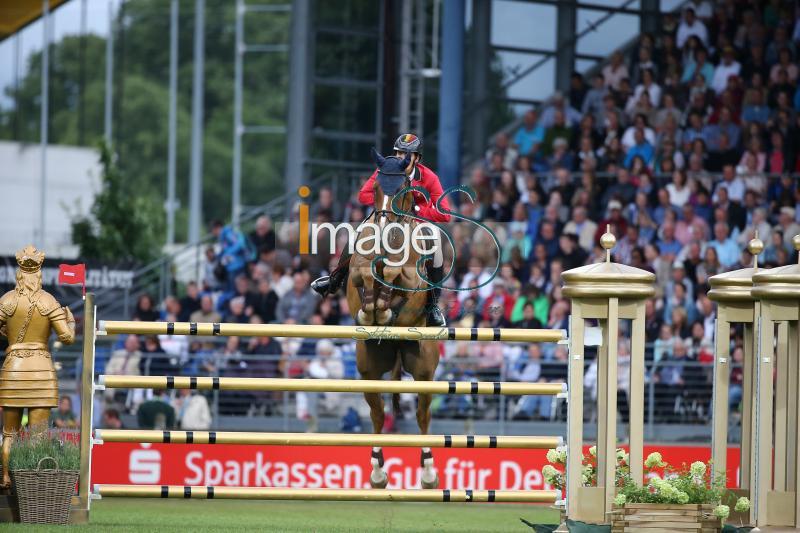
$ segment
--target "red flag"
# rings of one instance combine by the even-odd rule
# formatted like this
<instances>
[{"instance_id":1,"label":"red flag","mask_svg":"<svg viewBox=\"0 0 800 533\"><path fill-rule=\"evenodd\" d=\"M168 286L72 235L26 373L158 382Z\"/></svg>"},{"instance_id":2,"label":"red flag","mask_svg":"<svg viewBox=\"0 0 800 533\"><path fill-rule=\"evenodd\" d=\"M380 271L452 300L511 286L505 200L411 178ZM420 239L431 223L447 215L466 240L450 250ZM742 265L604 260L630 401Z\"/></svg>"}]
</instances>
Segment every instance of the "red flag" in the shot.
<instances>
[{"instance_id":1,"label":"red flag","mask_svg":"<svg viewBox=\"0 0 800 533\"><path fill-rule=\"evenodd\" d=\"M83 264L72 265L64 264L59 264L59 273L58 280L60 284L81 284L84 295L85 293L85 265Z\"/></svg>"}]
</instances>

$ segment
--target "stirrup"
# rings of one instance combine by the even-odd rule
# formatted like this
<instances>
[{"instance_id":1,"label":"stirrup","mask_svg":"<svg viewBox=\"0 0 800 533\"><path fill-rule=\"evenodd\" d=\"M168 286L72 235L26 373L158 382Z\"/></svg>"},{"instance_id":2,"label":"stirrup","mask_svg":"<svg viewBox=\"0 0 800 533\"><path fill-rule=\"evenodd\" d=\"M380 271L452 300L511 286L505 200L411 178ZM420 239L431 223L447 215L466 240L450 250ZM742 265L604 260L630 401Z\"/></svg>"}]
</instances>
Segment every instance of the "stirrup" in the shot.
<instances>
[{"instance_id":1,"label":"stirrup","mask_svg":"<svg viewBox=\"0 0 800 533\"><path fill-rule=\"evenodd\" d=\"M327 295L331 284L330 276L323 276L313 281L310 285L312 290L313 290L323 297Z\"/></svg>"},{"instance_id":2,"label":"stirrup","mask_svg":"<svg viewBox=\"0 0 800 533\"><path fill-rule=\"evenodd\" d=\"M440 309L436 305L432 305L428 311L426 318L426 322L428 326L445 327L446 325L446 320L444 315Z\"/></svg>"}]
</instances>

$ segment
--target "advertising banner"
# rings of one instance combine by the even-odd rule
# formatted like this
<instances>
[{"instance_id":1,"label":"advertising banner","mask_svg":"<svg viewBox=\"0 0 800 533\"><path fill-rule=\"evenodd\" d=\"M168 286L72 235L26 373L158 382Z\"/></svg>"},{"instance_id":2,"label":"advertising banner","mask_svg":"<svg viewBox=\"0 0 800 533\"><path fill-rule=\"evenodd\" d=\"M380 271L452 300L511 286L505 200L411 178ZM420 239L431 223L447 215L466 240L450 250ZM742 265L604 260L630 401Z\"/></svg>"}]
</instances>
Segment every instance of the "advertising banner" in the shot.
<instances>
[{"instance_id":1,"label":"advertising banner","mask_svg":"<svg viewBox=\"0 0 800 533\"><path fill-rule=\"evenodd\" d=\"M370 449L365 447L223 445L107 443L94 447L92 482L106 484L154 484L318 488L369 488ZM435 465L439 473L441 488L462 489L532 490L545 488L541 470L546 463L546 450L486 449L446 449L433 449ZM384 448L385 466L389 479L389 488L415 488L420 486L420 450L416 448ZM710 448L701 446L646 446L645 454L659 450L667 462L676 466L710 458ZM739 449L731 446L728 451L729 486L738 481Z\"/></svg>"}]
</instances>

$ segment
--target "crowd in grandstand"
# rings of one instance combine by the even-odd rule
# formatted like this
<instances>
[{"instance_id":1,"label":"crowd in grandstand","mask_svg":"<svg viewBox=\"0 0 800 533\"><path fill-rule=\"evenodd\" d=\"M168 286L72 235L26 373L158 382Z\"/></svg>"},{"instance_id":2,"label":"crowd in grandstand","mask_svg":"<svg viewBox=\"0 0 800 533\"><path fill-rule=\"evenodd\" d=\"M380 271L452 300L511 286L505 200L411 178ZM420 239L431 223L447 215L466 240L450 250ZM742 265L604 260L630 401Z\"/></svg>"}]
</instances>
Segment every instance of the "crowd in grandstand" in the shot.
<instances>
[{"instance_id":1,"label":"crowd in grandstand","mask_svg":"<svg viewBox=\"0 0 800 533\"><path fill-rule=\"evenodd\" d=\"M659 420L682 422L706 420L710 400L714 306L706 296L709 276L753 265L745 245L757 234L766 244L759 263L767 268L795 261L791 238L800 233L800 94L797 57L800 50L800 9L795 2L692 1L676 15L664 15L658 34L644 34L629 53L615 52L604 67L588 77L575 73L569 90L526 112L518 129L494 136L483 160L462 179L478 193L475 203L461 202L460 212L487 222L500 240L500 271L491 279L496 259L488 238L463 221L449 225L454 241L452 285L464 289L490 282L472 291L445 291L442 304L451 326L476 327L566 328L571 308L559 289L562 271L604 259L597 241L608 225L617 238L614 260L656 273L657 297L647 302L648 381L660 399L655 413ZM297 221L276 226L264 215L248 236L218 222L212 228L219 241L207 250L202 279L188 285L182 298L170 297L158 304L145 295L138 303L134 319L206 322L352 324L345 297L320 299L308 288L311 277L328 270L336 255L296 256ZM209 339L161 336L124 341L108 360L115 373L314 377L356 377L352 342L335 346L311 339L231 338L221 345ZM565 381L567 352L564 346L531 346L444 342L439 378ZM367 209L354 198L341 205L323 188L310 212L314 221L361 221ZM509 417L555 419L562 413L550 398L527 397L508 405ZM264 413L272 409L274 397L267 393L244 393L221 400L221 412ZM434 410L459 416L498 416L473 398L438 398ZM629 374L630 341L623 334L619 347L620 411L625 417ZM315 417L319 407L338 408L315 397L298 400L298 416ZM729 402L735 411L741 399L741 369L734 369ZM595 396L596 363L591 363L586 376L587 389ZM732 338L734 361L741 361L741 334Z\"/></svg>"}]
</instances>

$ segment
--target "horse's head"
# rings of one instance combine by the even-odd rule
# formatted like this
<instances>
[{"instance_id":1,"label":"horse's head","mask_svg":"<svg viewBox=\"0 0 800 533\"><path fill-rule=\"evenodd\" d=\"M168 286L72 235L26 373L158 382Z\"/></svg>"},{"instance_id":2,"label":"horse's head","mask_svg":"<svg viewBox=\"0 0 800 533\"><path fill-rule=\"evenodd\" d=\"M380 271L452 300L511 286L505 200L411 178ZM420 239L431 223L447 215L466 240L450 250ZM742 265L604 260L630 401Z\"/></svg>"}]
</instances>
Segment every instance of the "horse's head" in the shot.
<instances>
[{"instance_id":1,"label":"horse's head","mask_svg":"<svg viewBox=\"0 0 800 533\"><path fill-rule=\"evenodd\" d=\"M395 196L403 189L410 185L410 179L407 174L407 170L411 162L411 155L407 153L404 158L393 156L383 156L373 149L373 157L378 168L378 172L375 187L375 210L383 216L391 215L392 211L392 203ZM405 211L411 210L412 196L410 190L402 198L397 200L397 206Z\"/></svg>"}]
</instances>

